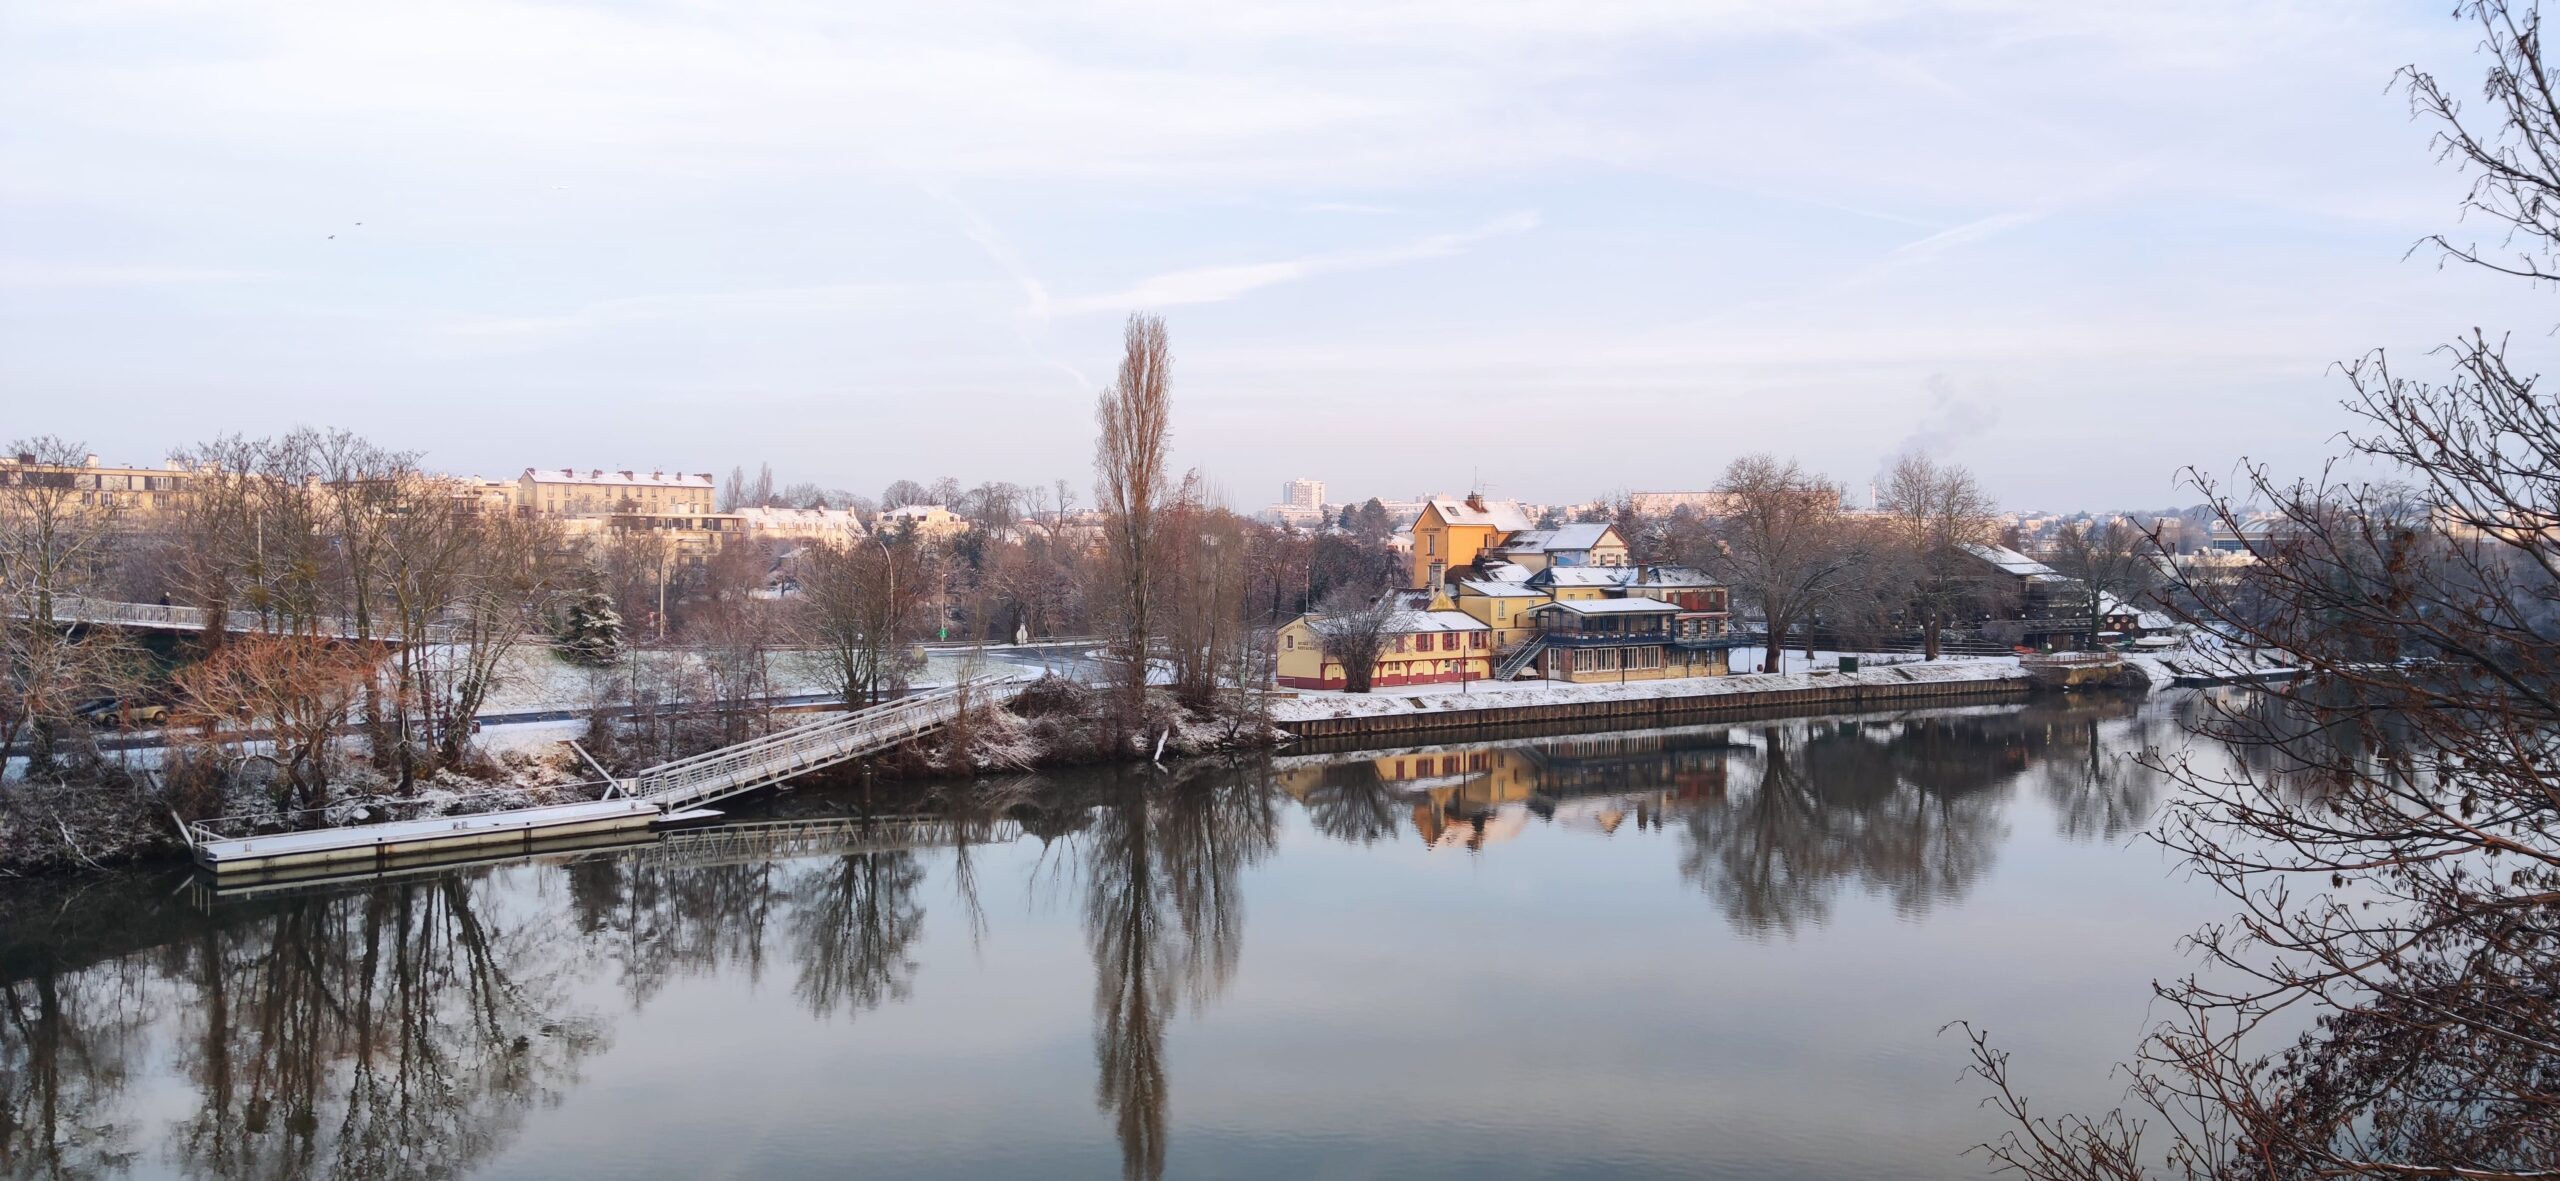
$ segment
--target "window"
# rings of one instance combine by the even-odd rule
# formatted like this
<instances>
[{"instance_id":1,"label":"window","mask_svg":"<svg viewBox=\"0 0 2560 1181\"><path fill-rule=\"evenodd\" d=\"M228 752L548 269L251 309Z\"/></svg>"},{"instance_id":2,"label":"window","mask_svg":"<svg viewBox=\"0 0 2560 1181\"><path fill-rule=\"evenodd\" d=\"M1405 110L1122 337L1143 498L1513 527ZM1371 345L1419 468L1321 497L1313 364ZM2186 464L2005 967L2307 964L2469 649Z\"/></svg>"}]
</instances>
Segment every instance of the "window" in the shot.
<instances>
[{"instance_id":1,"label":"window","mask_svg":"<svg viewBox=\"0 0 2560 1181\"><path fill-rule=\"evenodd\" d=\"M1284 637L1284 648L1292 650L1296 647L1295 641L1297 637L1294 634Z\"/></svg>"},{"instance_id":2,"label":"window","mask_svg":"<svg viewBox=\"0 0 2560 1181\"><path fill-rule=\"evenodd\" d=\"M1459 633L1453 632L1443 633L1442 650L1456 650L1459 643Z\"/></svg>"}]
</instances>

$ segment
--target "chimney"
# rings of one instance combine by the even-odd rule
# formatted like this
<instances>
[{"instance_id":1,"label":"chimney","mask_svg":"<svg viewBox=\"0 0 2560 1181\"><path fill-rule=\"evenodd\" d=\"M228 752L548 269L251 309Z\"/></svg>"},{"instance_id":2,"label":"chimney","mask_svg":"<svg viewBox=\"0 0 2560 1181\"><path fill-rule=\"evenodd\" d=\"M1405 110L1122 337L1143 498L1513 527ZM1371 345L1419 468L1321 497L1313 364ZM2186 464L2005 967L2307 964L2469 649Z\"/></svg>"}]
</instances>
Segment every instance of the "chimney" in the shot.
<instances>
[{"instance_id":1,"label":"chimney","mask_svg":"<svg viewBox=\"0 0 2560 1181\"><path fill-rule=\"evenodd\" d=\"M101 466L100 461L100 457L94 453L87 453L84 458L84 466L91 468L95 468Z\"/></svg>"},{"instance_id":2,"label":"chimney","mask_svg":"<svg viewBox=\"0 0 2560 1181\"><path fill-rule=\"evenodd\" d=\"M1465 500L1466 506L1473 511L1480 512L1486 511L1486 504L1480 492L1471 490Z\"/></svg>"}]
</instances>

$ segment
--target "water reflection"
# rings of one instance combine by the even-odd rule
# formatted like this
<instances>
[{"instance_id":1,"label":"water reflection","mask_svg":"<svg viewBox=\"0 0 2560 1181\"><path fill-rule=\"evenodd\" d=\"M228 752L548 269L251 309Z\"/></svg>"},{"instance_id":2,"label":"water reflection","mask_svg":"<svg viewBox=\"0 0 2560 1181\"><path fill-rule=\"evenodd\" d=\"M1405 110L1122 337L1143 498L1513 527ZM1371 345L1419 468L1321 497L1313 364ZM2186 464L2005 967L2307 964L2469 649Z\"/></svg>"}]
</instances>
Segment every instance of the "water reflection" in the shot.
<instances>
[{"instance_id":1,"label":"water reflection","mask_svg":"<svg viewBox=\"0 0 2560 1181\"><path fill-rule=\"evenodd\" d=\"M1210 1009L1243 969L1246 871L1271 859L1294 815L1320 840L1399 856L1476 858L1498 873L1511 840L1634 840L1626 855L1660 859L1736 930L1756 938L1800 936L1830 919L1850 892L1880 897L1906 919L1961 902L1995 866L2020 797L2037 799L2069 840L2123 840L2148 818L2163 785L2127 755L2175 735L2170 711L2101 701L1471 743L950 786L874 799L807 793L776 808L811 825L788 845L695 844L190 908L158 882L15 894L0 902L0 1177L78 1178L160 1172L237 1178L465 1177L492 1161L539 1114L576 1089L620 1024L686 977L785 982L809 1021L882 1021L915 997L933 900L953 898L973 939L985 931L971 844L1003 829L1036 838L1011 859L1033 896L1068 901L1090 962L1093 1095L1130 1179L1164 1175L1174 1126L1168 1023ZM144 1102L136 1090L174 1088L184 1103Z\"/></svg>"},{"instance_id":2,"label":"water reflection","mask_svg":"<svg viewBox=\"0 0 2560 1181\"><path fill-rule=\"evenodd\" d=\"M451 877L339 895L285 899L258 922L215 931L168 950L164 964L182 1013L177 1062L199 1095L196 1110L170 1130L169 1154L185 1174L230 1177L447 1177L465 1174L508 1141L531 1110L554 1102L576 1081L579 1064L607 1044L607 1022L569 1003L566 986L581 974L575 944L562 938L563 921L538 913L506 914L477 880Z\"/></svg>"}]
</instances>

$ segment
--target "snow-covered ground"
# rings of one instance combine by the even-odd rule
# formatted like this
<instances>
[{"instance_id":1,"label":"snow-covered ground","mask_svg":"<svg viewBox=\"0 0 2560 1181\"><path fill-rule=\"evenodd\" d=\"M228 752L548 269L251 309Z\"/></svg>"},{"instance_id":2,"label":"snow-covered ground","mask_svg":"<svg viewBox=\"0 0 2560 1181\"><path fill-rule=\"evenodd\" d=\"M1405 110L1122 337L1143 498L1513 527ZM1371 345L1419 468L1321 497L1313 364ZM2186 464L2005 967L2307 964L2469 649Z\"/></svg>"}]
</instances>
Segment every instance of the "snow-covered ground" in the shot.
<instances>
[{"instance_id":1,"label":"snow-covered ground","mask_svg":"<svg viewBox=\"0 0 2560 1181\"><path fill-rule=\"evenodd\" d=\"M583 710L629 700L635 673L641 680L660 679L685 665L700 667L701 656L684 650L634 649L621 667L592 670L563 661L549 646L525 645L510 653L499 669L497 685L479 712L484 715L571 709ZM811 651L784 649L768 656L769 691L777 697L834 693L823 658ZM1041 657L974 653L967 650L934 649L927 652L925 667L911 678L917 685L942 685L974 672L991 672L1026 664L1036 667Z\"/></svg>"},{"instance_id":2,"label":"snow-covered ground","mask_svg":"<svg viewBox=\"0 0 2560 1181\"><path fill-rule=\"evenodd\" d=\"M1817 649L1810 659L1800 649L1790 649L1782 654L1781 672L1805 672L1815 668L1835 667L1843 654L1857 656L1863 665L1871 667L1923 662L1923 657L1912 653L1864 653ZM1735 670L1759 671L1764 649L1760 646L1744 646L1731 650L1729 664ZM2016 656L1977 656L1941 655L1937 663L1984 662L2017 666Z\"/></svg>"},{"instance_id":3,"label":"snow-covered ground","mask_svg":"<svg viewBox=\"0 0 2560 1181\"><path fill-rule=\"evenodd\" d=\"M2013 661L1972 660L1917 663L1867 669L1857 673L1803 672L1644 681L1621 684L1570 684L1550 682L1514 682L1496 688L1480 682L1463 688L1435 687L1419 693L1400 689L1364 694L1310 690L1272 704L1274 722L1537 706L1575 702L1701 698L1855 685L1896 686L1919 682L1951 683L2024 680L2025 675Z\"/></svg>"}]
</instances>

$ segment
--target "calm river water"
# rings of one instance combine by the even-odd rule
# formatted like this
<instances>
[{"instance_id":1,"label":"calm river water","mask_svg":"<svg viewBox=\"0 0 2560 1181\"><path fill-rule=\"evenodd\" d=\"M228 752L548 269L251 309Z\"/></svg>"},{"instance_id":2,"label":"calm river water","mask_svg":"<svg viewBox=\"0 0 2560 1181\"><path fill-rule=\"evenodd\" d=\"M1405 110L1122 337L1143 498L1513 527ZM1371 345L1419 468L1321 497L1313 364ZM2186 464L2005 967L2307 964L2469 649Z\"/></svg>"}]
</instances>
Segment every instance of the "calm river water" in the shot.
<instances>
[{"instance_id":1,"label":"calm river water","mask_svg":"<svg viewBox=\"0 0 2560 1181\"><path fill-rule=\"evenodd\" d=\"M0 886L0 1176L284 1178L1680 1177L1843 1178L1982 1176L1967 1147L1996 1131L1949 1021L1990 1025L2041 1107L2112 1105L2122 1084L2106 1075L2144 1032L2151 981L2182 969L2175 941L2219 907L2138 832L2169 788L2129 756L2182 742L2177 695L1478 742L942 787L815 786L775 799L755 834L689 833L649 847L237 898L208 898L171 876Z\"/></svg>"}]
</instances>

